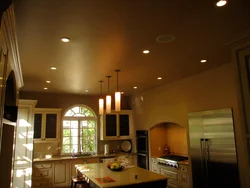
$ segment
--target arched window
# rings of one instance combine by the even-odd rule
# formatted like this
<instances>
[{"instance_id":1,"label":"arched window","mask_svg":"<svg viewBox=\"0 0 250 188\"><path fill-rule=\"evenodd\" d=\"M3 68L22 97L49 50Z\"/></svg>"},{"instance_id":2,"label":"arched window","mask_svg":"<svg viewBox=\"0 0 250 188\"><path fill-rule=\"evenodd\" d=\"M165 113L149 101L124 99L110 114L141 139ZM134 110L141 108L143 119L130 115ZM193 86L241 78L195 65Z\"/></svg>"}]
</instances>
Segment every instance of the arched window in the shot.
<instances>
[{"instance_id":1,"label":"arched window","mask_svg":"<svg viewBox=\"0 0 250 188\"><path fill-rule=\"evenodd\" d=\"M97 147L96 130L96 121L97 119L95 114L93 110L86 106L82 105L72 106L68 111L67 110L63 118L62 139L62 151L61 149L62 154L66 154L74 152L75 153L91 153L96 152Z\"/></svg>"}]
</instances>

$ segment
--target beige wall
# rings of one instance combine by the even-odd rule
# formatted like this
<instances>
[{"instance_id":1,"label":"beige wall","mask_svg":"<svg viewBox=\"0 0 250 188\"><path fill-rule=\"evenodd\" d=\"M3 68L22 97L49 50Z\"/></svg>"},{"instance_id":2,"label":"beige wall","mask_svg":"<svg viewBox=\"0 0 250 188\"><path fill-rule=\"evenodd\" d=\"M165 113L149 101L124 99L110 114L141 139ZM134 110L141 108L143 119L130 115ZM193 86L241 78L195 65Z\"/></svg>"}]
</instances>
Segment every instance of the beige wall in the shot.
<instances>
[{"instance_id":1,"label":"beige wall","mask_svg":"<svg viewBox=\"0 0 250 188\"><path fill-rule=\"evenodd\" d=\"M188 113L190 112L207 110L233 107L234 114L235 132L239 166L240 168L241 178L244 178L246 162L246 152L242 146L244 135L242 132L239 116L239 110L237 92L237 85L234 67L232 63L229 63L208 71L185 78L181 80L164 85L141 93L133 97L132 102L134 113L136 129L144 129L148 130L156 124L164 122L173 122L184 127L188 127ZM152 137L149 134L149 139Z\"/></svg>"},{"instance_id":2,"label":"beige wall","mask_svg":"<svg viewBox=\"0 0 250 188\"><path fill-rule=\"evenodd\" d=\"M170 123L162 123L158 125L157 125L150 129L149 134L150 132L150 141L149 139L150 145L150 150L151 156L157 157L162 156L168 154L164 150L165 146L168 146L169 150L172 154L187 156L188 155L187 140L187 129L179 125Z\"/></svg>"}]
</instances>

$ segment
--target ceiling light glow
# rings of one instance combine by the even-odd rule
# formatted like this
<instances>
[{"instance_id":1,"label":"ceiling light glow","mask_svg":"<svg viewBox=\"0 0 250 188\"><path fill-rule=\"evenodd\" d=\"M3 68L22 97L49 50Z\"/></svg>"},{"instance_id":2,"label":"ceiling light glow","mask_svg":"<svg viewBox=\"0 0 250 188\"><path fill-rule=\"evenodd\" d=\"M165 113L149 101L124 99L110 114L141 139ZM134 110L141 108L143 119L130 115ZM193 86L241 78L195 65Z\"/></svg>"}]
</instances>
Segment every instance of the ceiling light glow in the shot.
<instances>
[{"instance_id":1,"label":"ceiling light glow","mask_svg":"<svg viewBox=\"0 0 250 188\"><path fill-rule=\"evenodd\" d=\"M163 78L161 77L156 78L159 80L160 80Z\"/></svg>"},{"instance_id":2,"label":"ceiling light glow","mask_svg":"<svg viewBox=\"0 0 250 188\"><path fill-rule=\"evenodd\" d=\"M44 88L44 90L47 90L49 88Z\"/></svg>"},{"instance_id":3,"label":"ceiling light glow","mask_svg":"<svg viewBox=\"0 0 250 188\"><path fill-rule=\"evenodd\" d=\"M88 92L87 88L85 91L86 92Z\"/></svg>"},{"instance_id":4,"label":"ceiling light glow","mask_svg":"<svg viewBox=\"0 0 250 188\"><path fill-rule=\"evenodd\" d=\"M70 41L71 40L67 37L63 37L62 36L61 41L66 43Z\"/></svg>"},{"instance_id":5,"label":"ceiling light glow","mask_svg":"<svg viewBox=\"0 0 250 188\"><path fill-rule=\"evenodd\" d=\"M50 83L52 82L48 80L47 82L46 80L46 83Z\"/></svg>"},{"instance_id":6,"label":"ceiling light glow","mask_svg":"<svg viewBox=\"0 0 250 188\"><path fill-rule=\"evenodd\" d=\"M54 67L51 67L51 70L56 70L58 68Z\"/></svg>"},{"instance_id":7,"label":"ceiling light glow","mask_svg":"<svg viewBox=\"0 0 250 188\"><path fill-rule=\"evenodd\" d=\"M199 62L203 63L207 62L207 60L202 60Z\"/></svg>"},{"instance_id":8,"label":"ceiling light glow","mask_svg":"<svg viewBox=\"0 0 250 188\"><path fill-rule=\"evenodd\" d=\"M132 87L135 89L137 89L137 86Z\"/></svg>"},{"instance_id":9,"label":"ceiling light glow","mask_svg":"<svg viewBox=\"0 0 250 188\"><path fill-rule=\"evenodd\" d=\"M145 54L149 54L151 52L148 50L143 50L144 55Z\"/></svg>"},{"instance_id":10,"label":"ceiling light glow","mask_svg":"<svg viewBox=\"0 0 250 188\"><path fill-rule=\"evenodd\" d=\"M121 93L122 94L124 94L123 90Z\"/></svg>"},{"instance_id":11,"label":"ceiling light glow","mask_svg":"<svg viewBox=\"0 0 250 188\"><path fill-rule=\"evenodd\" d=\"M215 4L219 7L221 7L227 4L227 0L220 0Z\"/></svg>"}]
</instances>

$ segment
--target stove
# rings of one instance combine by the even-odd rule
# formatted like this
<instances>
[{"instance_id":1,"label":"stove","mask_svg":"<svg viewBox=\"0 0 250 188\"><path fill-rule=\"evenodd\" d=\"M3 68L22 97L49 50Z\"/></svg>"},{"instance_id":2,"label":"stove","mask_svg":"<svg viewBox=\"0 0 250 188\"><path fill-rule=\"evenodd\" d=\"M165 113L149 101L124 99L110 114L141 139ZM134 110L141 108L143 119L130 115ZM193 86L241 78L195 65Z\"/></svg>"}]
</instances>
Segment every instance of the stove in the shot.
<instances>
[{"instance_id":1,"label":"stove","mask_svg":"<svg viewBox=\"0 0 250 188\"><path fill-rule=\"evenodd\" d=\"M158 158L157 157L158 163L158 164L163 165L174 168L178 169L179 165L178 164L179 161L183 161L188 160L188 157L181 156L175 155L165 155L167 156L162 156Z\"/></svg>"}]
</instances>

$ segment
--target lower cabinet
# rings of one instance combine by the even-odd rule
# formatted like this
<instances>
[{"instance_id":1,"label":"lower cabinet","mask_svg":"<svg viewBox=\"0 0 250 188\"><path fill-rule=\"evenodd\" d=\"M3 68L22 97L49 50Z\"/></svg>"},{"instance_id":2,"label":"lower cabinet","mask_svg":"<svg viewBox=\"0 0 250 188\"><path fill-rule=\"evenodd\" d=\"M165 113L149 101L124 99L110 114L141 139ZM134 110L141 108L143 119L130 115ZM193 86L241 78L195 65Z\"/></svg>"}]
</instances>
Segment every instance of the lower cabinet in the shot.
<instances>
[{"instance_id":1,"label":"lower cabinet","mask_svg":"<svg viewBox=\"0 0 250 188\"><path fill-rule=\"evenodd\" d=\"M69 173L70 174L69 162L65 160L65 161L54 162L53 165L53 187L57 187L68 186L70 181Z\"/></svg>"},{"instance_id":2,"label":"lower cabinet","mask_svg":"<svg viewBox=\"0 0 250 188\"><path fill-rule=\"evenodd\" d=\"M33 165L32 180L32 187L39 188L48 187L52 187L52 164L50 163L41 163Z\"/></svg>"}]
</instances>

